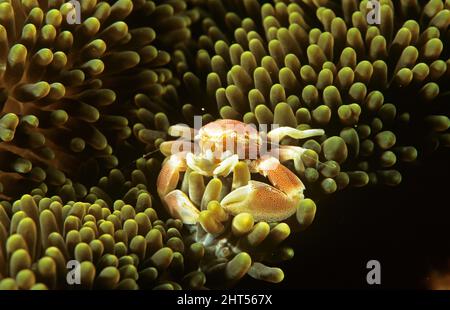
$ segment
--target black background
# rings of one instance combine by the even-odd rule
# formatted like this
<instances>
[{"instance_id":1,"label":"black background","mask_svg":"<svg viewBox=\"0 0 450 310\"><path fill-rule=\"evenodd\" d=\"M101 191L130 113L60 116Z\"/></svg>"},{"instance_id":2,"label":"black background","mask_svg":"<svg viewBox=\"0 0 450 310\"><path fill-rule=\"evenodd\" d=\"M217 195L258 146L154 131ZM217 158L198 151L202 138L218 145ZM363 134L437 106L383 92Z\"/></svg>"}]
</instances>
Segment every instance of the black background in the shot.
<instances>
[{"instance_id":1,"label":"black background","mask_svg":"<svg viewBox=\"0 0 450 310\"><path fill-rule=\"evenodd\" d=\"M281 266L285 273L285 280L279 284L269 284L246 277L237 287L244 288L296 289L333 288L355 289L362 288L377 289L422 289L427 288L426 278L431 270L448 266L450 259L450 181L450 153L447 149L421 159L414 165L402 170L403 180L398 187L353 188L336 193L318 203L316 217L312 225L302 233L293 234L288 242L295 250L295 257ZM374 258L381 263L381 285L368 285L366 281L367 272L366 263Z\"/></svg>"}]
</instances>

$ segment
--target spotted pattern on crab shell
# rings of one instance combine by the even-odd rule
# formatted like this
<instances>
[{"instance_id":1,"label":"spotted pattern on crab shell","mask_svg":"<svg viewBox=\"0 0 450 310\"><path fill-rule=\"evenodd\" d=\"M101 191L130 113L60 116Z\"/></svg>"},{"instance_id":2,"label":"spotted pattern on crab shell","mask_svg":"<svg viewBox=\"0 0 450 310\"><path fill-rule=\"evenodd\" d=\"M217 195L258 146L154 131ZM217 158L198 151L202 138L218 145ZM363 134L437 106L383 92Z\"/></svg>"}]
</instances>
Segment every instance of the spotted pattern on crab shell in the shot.
<instances>
[{"instance_id":1,"label":"spotted pattern on crab shell","mask_svg":"<svg viewBox=\"0 0 450 310\"><path fill-rule=\"evenodd\" d=\"M196 189L204 192L205 188L203 177L212 177L219 178L226 184L229 179L227 174L233 173L233 179L242 176L248 176L252 173L257 173L267 178L271 185L264 182L252 181L251 177L242 182L233 182L240 185L234 188L224 187L220 195L220 206L233 215L247 212L251 214L256 221L264 221L273 222L286 220L294 214L300 202L303 198L304 184L298 177L271 154L266 154L255 159L246 158L243 167L248 172L240 173L235 169L240 161L238 155L229 149L229 139L233 141L232 148L242 141L244 146L251 147L252 141L249 137L258 139L255 146L259 148L260 135L253 126L234 120L217 120L199 129L195 139L202 143L199 153L185 152L173 154L166 160L159 175L157 185L159 197L172 217L181 219L185 224L194 224L198 215L195 211L201 205L198 198L204 193L195 192ZM309 130L303 131L287 127L278 127L266 135L281 139L286 136L299 138L303 138L323 135L323 130ZM304 152L304 148L279 145L276 149L289 150L283 154L283 161L298 159ZM190 182L188 187L177 188L183 172L183 182ZM227 152L230 156L223 157Z\"/></svg>"}]
</instances>

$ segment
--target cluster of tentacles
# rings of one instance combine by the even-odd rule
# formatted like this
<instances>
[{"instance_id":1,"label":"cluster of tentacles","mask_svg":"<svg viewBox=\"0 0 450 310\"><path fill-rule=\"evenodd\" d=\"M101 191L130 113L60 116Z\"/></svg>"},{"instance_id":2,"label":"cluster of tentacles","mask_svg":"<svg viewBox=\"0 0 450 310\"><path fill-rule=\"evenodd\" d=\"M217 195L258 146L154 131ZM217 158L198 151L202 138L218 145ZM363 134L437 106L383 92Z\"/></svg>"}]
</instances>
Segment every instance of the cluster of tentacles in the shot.
<instances>
[{"instance_id":1,"label":"cluster of tentacles","mask_svg":"<svg viewBox=\"0 0 450 310\"><path fill-rule=\"evenodd\" d=\"M367 24L368 0L279 0L262 2L255 0L155 0L81 1L81 24L69 24L67 18L72 9L66 1L12 0L0 2L0 198L0 289L61 289L70 287L68 263L72 260L80 263L80 288L132 289L141 288L173 289L186 288L197 289L235 285L245 274L271 282L280 282L285 275L276 263L293 257L293 250L282 243L293 232L304 229L312 222L319 197L345 188L379 184L398 185L402 179L401 171L420 156L450 145L448 97L450 89L450 0L404 1L380 0L380 25ZM231 216L222 210L217 198L198 176L186 176L179 188L198 201L205 201L198 225L185 225L168 215L156 194L156 180L163 158L157 151L161 142L170 139L169 126L182 122L192 126L194 115L202 115L203 125L220 118L237 120L258 125L275 124L301 129L322 128L326 135L315 139L297 140L287 137L282 143L307 148L306 152L289 167L305 182L307 197L298 208L295 217L284 223L257 222L247 213ZM242 181L230 177L221 181L243 185Z\"/></svg>"}]
</instances>

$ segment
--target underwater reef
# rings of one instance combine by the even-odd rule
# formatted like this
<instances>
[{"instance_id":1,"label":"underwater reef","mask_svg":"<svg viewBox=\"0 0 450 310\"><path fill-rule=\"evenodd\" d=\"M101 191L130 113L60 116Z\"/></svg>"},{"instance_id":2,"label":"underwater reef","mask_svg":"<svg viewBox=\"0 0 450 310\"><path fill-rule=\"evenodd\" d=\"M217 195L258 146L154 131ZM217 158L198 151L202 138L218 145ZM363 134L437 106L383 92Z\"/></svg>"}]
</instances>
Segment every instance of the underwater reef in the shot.
<instances>
[{"instance_id":1,"label":"underwater reef","mask_svg":"<svg viewBox=\"0 0 450 310\"><path fill-rule=\"evenodd\" d=\"M311 224L322 197L340 190L351 191L364 186L396 186L402 182L402 170L429 153L450 146L449 118L450 78L450 1L380 0L380 24L368 24L369 1L346 0L338 1L316 0L268 1L246 0L155 0L81 1L81 25L67 23L72 7L63 1L11 0L0 2L0 208L0 289L197 289L233 287L244 276L275 283L282 281L284 274L277 264L293 257L294 251L286 240L290 235L299 234ZM179 123L193 126L194 115L201 115L203 126L218 119L230 119L257 125L275 124L301 130L324 129L325 135L307 139L284 138L280 144L302 147L306 151L286 165L305 183L305 196L289 219L274 222L258 221L248 211L231 216L221 205L221 199L233 189L246 185L253 177L243 163L238 164L230 175L222 178L205 178L192 170L183 174L177 187L198 207L198 223L186 224L169 214L158 196L157 177L166 161L162 142L174 140L170 127ZM80 285L70 285L67 265L72 259L80 263Z\"/></svg>"}]
</instances>

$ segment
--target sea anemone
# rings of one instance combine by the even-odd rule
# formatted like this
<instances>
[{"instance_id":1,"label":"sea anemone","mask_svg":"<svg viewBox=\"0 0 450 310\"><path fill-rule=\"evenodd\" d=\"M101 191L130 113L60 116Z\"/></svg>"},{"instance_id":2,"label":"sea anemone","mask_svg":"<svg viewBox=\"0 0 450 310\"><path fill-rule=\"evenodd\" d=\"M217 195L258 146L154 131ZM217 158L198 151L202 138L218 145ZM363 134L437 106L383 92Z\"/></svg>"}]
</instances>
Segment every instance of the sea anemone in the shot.
<instances>
[{"instance_id":1,"label":"sea anemone","mask_svg":"<svg viewBox=\"0 0 450 310\"><path fill-rule=\"evenodd\" d=\"M407 162L415 161L419 151L423 154L427 145L434 149L439 145L449 146L449 127L448 108L445 101L450 73L447 42L450 19L449 2L429 1L423 6L417 1L380 1L380 25L368 25L368 1L278 1L262 4L255 0L235 1L192 1L198 8L202 17L196 25L201 31L190 44L174 53L178 71L183 77L182 98L186 98L182 111L189 124L194 114L202 114L205 122L221 117L257 124L276 124L298 128L323 128L327 134L319 142L312 140L302 141L300 145L311 150L303 158L306 169L296 169L299 175L310 185L310 189L320 188L316 196L323 192L330 194L349 185L358 187L373 184L398 185L402 178L399 169Z\"/></svg>"},{"instance_id":2,"label":"sea anemone","mask_svg":"<svg viewBox=\"0 0 450 310\"><path fill-rule=\"evenodd\" d=\"M218 208L216 200L209 202L201 223L196 229L185 227L180 220L169 218L164 221L164 211L153 198L150 192L159 167L156 160L139 158L128 175L115 168L86 194L81 201L66 200L59 196L46 196L45 190L39 188L11 203L4 201L0 203L0 289L66 289L70 287L86 289L98 288L105 289L200 289L233 285L246 274L258 279L273 282L280 282L285 277L281 269L266 266L263 262L271 263L292 258L294 250L279 244L289 236L290 228L285 224L272 225L262 222L255 224L251 216L243 213L231 219ZM79 266L78 283L73 272L75 260ZM218 225L211 222L216 216L220 218L220 231L214 228Z\"/></svg>"},{"instance_id":3,"label":"sea anemone","mask_svg":"<svg viewBox=\"0 0 450 310\"><path fill-rule=\"evenodd\" d=\"M13 204L13 210L5 210L2 206L2 240L6 240L2 247L2 278L0 287L4 289L35 289L39 288L62 289L77 284L76 288L128 289L151 288L164 285L178 287L176 283L161 281L170 273L176 274L183 271L183 257L184 245L179 230L183 224L172 220L165 222L159 220L156 212L151 206L151 196L147 193L141 193L133 207L122 200L114 201L114 207L109 206L102 200L97 200L93 203L75 202L63 203L59 197L39 198L25 195ZM69 282L68 273L74 268L70 260L75 260L79 266L79 282ZM12 212L11 220L4 218L6 212Z\"/></svg>"},{"instance_id":4,"label":"sea anemone","mask_svg":"<svg viewBox=\"0 0 450 310\"><path fill-rule=\"evenodd\" d=\"M358 187L374 184L396 185L401 183L403 163L413 162L427 150L450 145L448 97L450 71L449 48L450 1L380 1L380 25L368 25L369 1L285 0L261 4L256 0L154 0L82 1L80 25L67 23L72 6L60 0L47 3L31 0L18 3L0 2L0 82L0 192L4 200L0 204L0 289L61 289L70 287L68 263L72 259L80 263L80 288L129 289L197 289L230 287L246 275L274 283L281 282L285 273L275 265L280 261L292 258L293 250L282 243L292 233L306 228L313 222L318 198L349 186ZM275 124L299 129L322 128L326 135L315 139L299 140L287 138L280 143L301 146L307 150L289 166L305 183L308 197L297 206L295 215L283 223L256 222L252 215L246 212L231 216L220 207L220 198L234 187L242 186L249 172L237 164L232 177L207 179L193 173L185 173L179 187L199 208L199 221L194 225L186 225L169 216L156 197L156 177L160 170L158 149L163 141L170 140L169 127L181 121L193 126L194 115L202 115L203 125L219 118L239 120L257 125Z\"/></svg>"},{"instance_id":5,"label":"sea anemone","mask_svg":"<svg viewBox=\"0 0 450 310\"><path fill-rule=\"evenodd\" d=\"M36 1L31 0L13 4L5 1L0 4L0 59L1 63L0 114L0 184L4 197L14 198L26 192L35 185L43 182L50 188L64 184L67 177L81 182L87 185L95 183L99 175L118 165L116 149L129 150L127 139L133 139L132 128L139 137L139 129L133 127L144 115L148 123L151 107L162 103L162 95L172 92L176 82L169 67L171 49L188 38L191 32L187 27L191 19L185 13L186 6L183 1L142 1L121 0L112 2L91 0L82 2L80 12L80 25L69 20L75 14L73 4L62 1ZM153 99L152 105L146 101Z\"/></svg>"}]
</instances>

